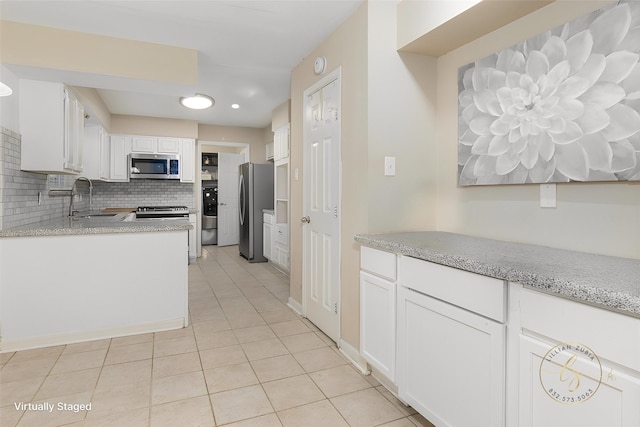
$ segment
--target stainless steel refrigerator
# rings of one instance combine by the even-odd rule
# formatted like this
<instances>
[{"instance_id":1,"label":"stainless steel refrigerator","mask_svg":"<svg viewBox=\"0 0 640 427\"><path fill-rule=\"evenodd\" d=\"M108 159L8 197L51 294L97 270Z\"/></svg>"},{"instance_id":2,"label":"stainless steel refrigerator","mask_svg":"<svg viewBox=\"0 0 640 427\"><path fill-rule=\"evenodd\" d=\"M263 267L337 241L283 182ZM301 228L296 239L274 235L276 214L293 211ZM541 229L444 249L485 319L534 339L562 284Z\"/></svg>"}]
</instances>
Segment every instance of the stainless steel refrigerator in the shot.
<instances>
[{"instance_id":1,"label":"stainless steel refrigerator","mask_svg":"<svg viewBox=\"0 0 640 427\"><path fill-rule=\"evenodd\" d=\"M273 164L262 164L244 163L239 166L239 217L240 225L239 248L240 255L250 262L267 262L263 254L263 209L273 209L274 204L273 169Z\"/></svg>"}]
</instances>

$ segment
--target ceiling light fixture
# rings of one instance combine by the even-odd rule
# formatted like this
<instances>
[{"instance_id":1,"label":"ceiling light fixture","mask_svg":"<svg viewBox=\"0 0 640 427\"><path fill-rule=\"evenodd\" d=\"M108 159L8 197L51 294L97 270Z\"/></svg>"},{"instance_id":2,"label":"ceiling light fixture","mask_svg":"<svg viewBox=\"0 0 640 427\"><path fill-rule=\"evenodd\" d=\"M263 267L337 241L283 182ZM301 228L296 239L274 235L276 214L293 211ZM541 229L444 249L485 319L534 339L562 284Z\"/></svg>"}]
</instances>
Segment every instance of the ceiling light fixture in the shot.
<instances>
[{"instance_id":1,"label":"ceiling light fixture","mask_svg":"<svg viewBox=\"0 0 640 427\"><path fill-rule=\"evenodd\" d=\"M195 109L204 109L212 107L215 103L214 99L207 95L197 93L192 96L186 97L180 97L180 104L188 108Z\"/></svg>"},{"instance_id":2,"label":"ceiling light fixture","mask_svg":"<svg viewBox=\"0 0 640 427\"><path fill-rule=\"evenodd\" d=\"M231 108L234 109L238 109L240 108L239 104L235 103L231 105Z\"/></svg>"},{"instance_id":3,"label":"ceiling light fixture","mask_svg":"<svg viewBox=\"0 0 640 427\"><path fill-rule=\"evenodd\" d=\"M11 88L7 85L1 82L0 83L0 97L8 96L12 94L13 92Z\"/></svg>"}]
</instances>

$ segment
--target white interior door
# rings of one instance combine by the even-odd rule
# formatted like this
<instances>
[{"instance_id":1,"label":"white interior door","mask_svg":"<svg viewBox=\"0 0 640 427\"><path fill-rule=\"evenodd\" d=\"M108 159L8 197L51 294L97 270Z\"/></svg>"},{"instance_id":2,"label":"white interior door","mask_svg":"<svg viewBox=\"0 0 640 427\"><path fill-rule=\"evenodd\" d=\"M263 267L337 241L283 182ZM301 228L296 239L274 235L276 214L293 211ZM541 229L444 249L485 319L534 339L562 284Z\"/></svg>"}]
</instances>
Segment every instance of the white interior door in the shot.
<instances>
[{"instance_id":1,"label":"white interior door","mask_svg":"<svg viewBox=\"0 0 640 427\"><path fill-rule=\"evenodd\" d=\"M304 98L304 124L303 147L304 166L303 203L303 307L306 317L310 320L329 337L337 342L340 336L340 221L340 109L341 103L340 68L320 82L305 91Z\"/></svg>"},{"instance_id":2,"label":"white interior door","mask_svg":"<svg viewBox=\"0 0 640 427\"><path fill-rule=\"evenodd\" d=\"M218 246L225 246L239 244L239 225L238 194L239 166L244 160L244 154L223 153L221 152L218 156Z\"/></svg>"}]
</instances>

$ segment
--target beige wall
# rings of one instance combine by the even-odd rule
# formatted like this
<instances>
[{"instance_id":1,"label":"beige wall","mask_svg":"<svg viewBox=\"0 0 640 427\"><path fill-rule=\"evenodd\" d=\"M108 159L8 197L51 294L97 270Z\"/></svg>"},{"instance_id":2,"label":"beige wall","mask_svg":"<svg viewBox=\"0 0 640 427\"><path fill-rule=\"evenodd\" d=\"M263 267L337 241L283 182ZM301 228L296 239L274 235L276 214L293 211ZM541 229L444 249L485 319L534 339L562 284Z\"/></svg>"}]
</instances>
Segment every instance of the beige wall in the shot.
<instances>
[{"instance_id":1,"label":"beige wall","mask_svg":"<svg viewBox=\"0 0 640 427\"><path fill-rule=\"evenodd\" d=\"M302 217L302 181L303 92L323 77L313 74L313 62L317 56L325 56L328 64L326 74L342 66L342 162L341 229L342 237L341 248L342 254L341 277L342 283L341 306L341 336L356 347L359 341L358 322L352 320L358 316L358 276L359 252L353 240L353 234L367 231L367 160L367 144L367 8L365 3L330 36L303 60L292 72L291 107L291 148L290 159L293 178L295 169L299 169L300 180L291 180L291 195L290 266L291 298L302 303L302 232L301 223L295 219Z\"/></svg>"},{"instance_id":2,"label":"beige wall","mask_svg":"<svg viewBox=\"0 0 640 427\"><path fill-rule=\"evenodd\" d=\"M199 138L197 121L139 116L119 115L111 115L111 126L109 130L111 134L122 134L141 135L174 137L191 138Z\"/></svg>"},{"instance_id":3,"label":"beige wall","mask_svg":"<svg viewBox=\"0 0 640 427\"><path fill-rule=\"evenodd\" d=\"M435 121L436 83L436 59L413 54L398 54L396 43L396 1L366 2L334 33L293 70L291 109L291 168L298 168L302 178L302 131L303 91L324 77L313 74L313 61L318 56L326 56L328 65L327 73L342 66L342 110L341 281L341 338L355 347L359 348L359 245L352 240L355 234L407 230L434 229L436 224L435 211L436 177L435 159L436 125ZM296 219L302 217L302 180L292 179L291 236L291 297L302 302L302 227ZM397 175L393 177L384 176L384 156L396 156Z\"/></svg>"},{"instance_id":4,"label":"beige wall","mask_svg":"<svg viewBox=\"0 0 640 427\"><path fill-rule=\"evenodd\" d=\"M557 184L557 209L543 209L539 207L539 185L473 187L457 187L457 71L458 67L497 51L600 7L604 3L565 1L555 3L452 52L438 59L438 145L436 154L438 167L438 192L437 207L438 229L479 236L624 257L640 258L640 184L611 183Z\"/></svg>"},{"instance_id":5,"label":"beige wall","mask_svg":"<svg viewBox=\"0 0 640 427\"><path fill-rule=\"evenodd\" d=\"M96 89L76 86L73 86L72 89L85 109L85 113L94 115L93 120L99 122L109 133L111 129L111 114Z\"/></svg>"},{"instance_id":6,"label":"beige wall","mask_svg":"<svg viewBox=\"0 0 640 427\"><path fill-rule=\"evenodd\" d=\"M198 54L197 50L117 38L8 21L2 21L0 28L0 51L3 63L46 68L57 70L68 70L113 76L187 84L197 83Z\"/></svg>"},{"instance_id":7,"label":"beige wall","mask_svg":"<svg viewBox=\"0 0 640 427\"><path fill-rule=\"evenodd\" d=\"M287 100L275 108L272 112L272 117L271 130L274 132L279 128L290 123L291 117L291 100Z\"/></svg>"},{"instance_id":8,"label":"beige wall","mask_svg":"<svg viewBox=\"0 0 640 427\"><path fill-rule=\"evenodd\" d=\"M436 132L437 68L435 59L421 55L397 52L396 37L396 3L391 1L369 2L368 17L368 166L368 232L372 233L414 230L435 229L436 167ZM396 157L396 176L384 176L384 156Z\"/></svg>"},{"instance_id":9,"label":"beige wall","mask_svg":"<svg viewBox=\"0 0 640 427\"><path fill-rule=\"evenodd\" d=\"M226 126L206 125L200 124L198 127L198 139L202 141L215 142L222 142L245 143L249 144L250 148L250 161L254 163L267 163L266 158L266 143L272 140L265 140L267 133L264 128L253 128Z\"/></svg>"}]
</instances>

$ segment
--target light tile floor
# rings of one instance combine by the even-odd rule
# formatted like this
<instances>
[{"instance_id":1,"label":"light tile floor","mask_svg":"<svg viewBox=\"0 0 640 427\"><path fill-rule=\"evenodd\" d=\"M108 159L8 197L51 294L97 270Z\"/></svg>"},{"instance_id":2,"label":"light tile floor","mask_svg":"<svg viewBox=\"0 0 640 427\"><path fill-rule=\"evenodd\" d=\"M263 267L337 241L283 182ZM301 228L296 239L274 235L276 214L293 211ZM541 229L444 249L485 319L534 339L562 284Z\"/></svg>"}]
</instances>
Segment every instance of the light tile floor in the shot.
<instances>
[{"instance_id":1,"label":"light tile floor","mask_svg":"<svg viewBox=\"0 0 640 427\"><path fill-rule=\"evenodd\" d=\"M172 427L195 426L297 426L302 427L377 426L410 427L432 425L411 408L406 407L370 376L363 376L343 358L333 342L307 320L300 318L285 305L289 296L288 278L268 264L250 264L238 256L238 246L222 248L207 246L198 262L189 266L189 301L191 325L184 329L1 354L0 387L0 423L1 427L26 426L118 426L168 426ZM49 403L54 406L53 412L15 409L18 402ZM69 404L91 403L91 410L59 410L58 402Z\"/></svg>"}]
</instances>

